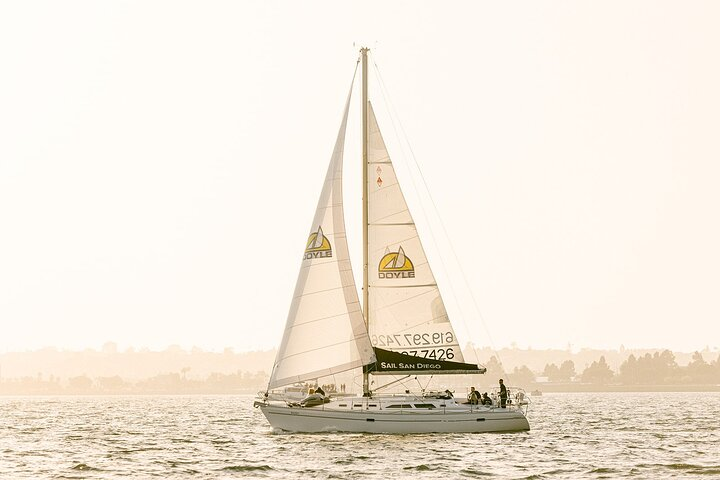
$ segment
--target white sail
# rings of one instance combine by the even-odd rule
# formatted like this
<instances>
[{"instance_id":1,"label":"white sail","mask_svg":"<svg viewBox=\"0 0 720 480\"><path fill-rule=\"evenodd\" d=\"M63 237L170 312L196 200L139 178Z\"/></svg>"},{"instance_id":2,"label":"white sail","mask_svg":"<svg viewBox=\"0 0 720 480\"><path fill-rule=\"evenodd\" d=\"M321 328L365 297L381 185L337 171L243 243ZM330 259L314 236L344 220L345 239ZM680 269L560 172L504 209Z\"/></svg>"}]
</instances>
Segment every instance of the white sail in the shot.
<instances>
[{"instance_id":1,"label":"white sail","mask_svg":"<svg viewBox=\"0 0 720 480\"><path fill-rule=\"evenodd\" d=\"M440 293L417 232L416 227L405 200L371 106L369 104L368 187L369 333L373 346L382 349L435 360L448 360L454 362L464 362L457 338L451 325Z\"/></svg>"},{"instance_id":2,"label":"white sail","mask_svg":"<svg viewBox=\"0 0 720 480\"><path fill-rule=\"evenodd\" d=\"M269 388L310 380L356 368L375 361L373 350L365 327L349 258L344 221L342 190L342 175L343 151L350 96L348 97L343 119L311 228L286 325L269 384Z\"/></svg>"}]
</instances>

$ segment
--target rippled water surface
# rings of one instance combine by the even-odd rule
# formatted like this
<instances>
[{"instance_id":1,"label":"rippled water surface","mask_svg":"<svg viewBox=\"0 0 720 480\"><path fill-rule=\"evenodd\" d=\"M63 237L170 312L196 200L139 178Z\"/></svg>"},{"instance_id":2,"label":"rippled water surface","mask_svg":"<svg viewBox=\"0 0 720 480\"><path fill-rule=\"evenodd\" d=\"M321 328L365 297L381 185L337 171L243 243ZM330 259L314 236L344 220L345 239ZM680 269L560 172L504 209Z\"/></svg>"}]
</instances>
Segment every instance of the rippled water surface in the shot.
<instances>
[{"instance_id":1,"label":"rippled water surface","mask_svg":"<svg viewBox=\"0 0 720 480\"><path fill-rule=\"evenodd\" d=\"M326 434L274 434L259 410L252 408L252 396L23 397L0 397L0 478L243 478L373 478L377 477L410 478L621 478L720 478L720 393L624 393L620 394L550 394L534 397L529 416L532 431L512 434L439 434L417 435Z\"/></svg>"}]
</instances>

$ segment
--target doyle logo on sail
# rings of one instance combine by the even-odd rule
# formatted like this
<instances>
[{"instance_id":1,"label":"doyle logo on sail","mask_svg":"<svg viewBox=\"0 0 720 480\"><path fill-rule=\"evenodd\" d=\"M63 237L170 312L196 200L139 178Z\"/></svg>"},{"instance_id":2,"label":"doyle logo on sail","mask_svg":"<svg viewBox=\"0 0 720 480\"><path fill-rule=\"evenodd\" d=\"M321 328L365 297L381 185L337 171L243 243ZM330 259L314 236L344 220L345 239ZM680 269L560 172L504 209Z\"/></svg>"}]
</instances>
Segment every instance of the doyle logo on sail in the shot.
<instances>
[{"instance_id":1,"label":"doyle logo on sail","mask_svg":"<svg viewBox=\"0 0 720 480\"><path fill-rule=\"evenodd\" d=\"M332 257L332 249L329 241L324 234L320 225L317 232L311 233L308 239L306 249L304 255L304 259L325 258Z\"/></svg>"},{"instance_id":2,"label":"doyle logo on sail","mask_svg":"<svg viewBox=\"0 0 720 480\"><path fill-rule=\"evenodd\" d=\"M415 278L414 266L411 260L405 254L401 246L397 252L390 252L387 249L385 254L380 261L378 269L379 278L387 279L406 278Z\"/></svg>"}]
</instances>

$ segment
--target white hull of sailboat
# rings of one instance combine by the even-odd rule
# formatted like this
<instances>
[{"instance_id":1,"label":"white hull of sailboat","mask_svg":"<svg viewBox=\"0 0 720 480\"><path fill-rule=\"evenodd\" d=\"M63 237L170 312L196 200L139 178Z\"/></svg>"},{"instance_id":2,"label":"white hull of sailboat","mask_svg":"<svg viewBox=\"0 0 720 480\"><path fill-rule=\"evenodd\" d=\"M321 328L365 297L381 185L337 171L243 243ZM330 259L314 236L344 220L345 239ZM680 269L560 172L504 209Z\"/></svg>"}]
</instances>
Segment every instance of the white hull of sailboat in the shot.
<instances>
[{"instance_id":1,"label":"white hull of sailboat","mask_svg":"<svg viewBox=\"0 0 720 480\"><path fill-rule=\"evenodd\" d=\"M322 407L295 407L268 404L259 406L273 428L287 431L312 433L321 432L351 432L404 434L425 433L458 433L526 431L530 429L527 419L519 410L498 408L486 409L472 409L445 411L441 410L393 411L341 410Z\"/></svg>"}]
</instances>

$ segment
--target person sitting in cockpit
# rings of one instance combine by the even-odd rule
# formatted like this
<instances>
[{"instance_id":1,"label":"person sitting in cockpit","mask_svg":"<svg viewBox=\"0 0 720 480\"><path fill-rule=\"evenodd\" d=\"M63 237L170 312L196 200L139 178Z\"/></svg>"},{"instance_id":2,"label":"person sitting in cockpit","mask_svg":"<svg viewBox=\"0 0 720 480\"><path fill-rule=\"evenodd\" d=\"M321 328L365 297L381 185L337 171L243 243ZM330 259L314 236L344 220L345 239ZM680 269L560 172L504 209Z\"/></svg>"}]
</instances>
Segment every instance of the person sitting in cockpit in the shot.
<instances>
[{"instance_id":1,"label":"person sitting in cockpit","mask_svg":"<svg viewBox=\"0 0 720 480\"><path fill-rule=\"evenodd\" d=\"M315 390L311 388L308 393L308 394L304 399L300 401L300 406L307 407L322 405L324 402L324 395L315 391ZM322 391L319 387L318 390Z\"/></svg>"}]
</instances>

